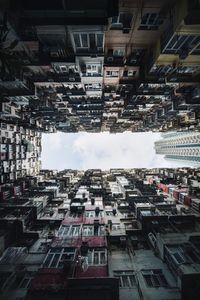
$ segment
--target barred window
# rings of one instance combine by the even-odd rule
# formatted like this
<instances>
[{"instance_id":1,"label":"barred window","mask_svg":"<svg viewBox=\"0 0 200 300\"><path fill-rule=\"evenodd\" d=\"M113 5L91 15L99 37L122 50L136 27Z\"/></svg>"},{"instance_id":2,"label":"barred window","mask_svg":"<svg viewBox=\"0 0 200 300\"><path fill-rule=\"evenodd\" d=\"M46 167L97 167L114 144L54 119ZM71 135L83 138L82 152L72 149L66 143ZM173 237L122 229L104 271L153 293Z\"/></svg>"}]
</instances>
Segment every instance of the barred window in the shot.
<instances>
[{"instance_id":1,"label":"barred window","mask_svg":"<svg viewBox=\"0 0 200 300\"><path fill-rule=\"evenodd\" d=\"M158 13L147 13L142 16L141 23L138 29L141 30L157 30L162 23L163 25L163 19L161 19Z\"/></svg>"},{"instance_id":2,"label":"barred window","mask_svg":"<svg viewBox=\"0 0 200 300\"><path fill-rule=\"evenodd\" d=\"M146 284L150 287L167 287L168 285L168 283L161 269L154 269L150 270L142 270L142 274L145 280Z\"/></svg>"},{"instance_id":3,"label":"barred window","mask_svg":"<svg viewBox=\"0 0 200 300\"><path fill-rule=\"evenodd\" d=\"M91 265L105 265L107 262L106 250L103 250L93 249L88 251L88 264Z\"/></svg>"},{"instance_id":4,"label":"barred window","mask_svg":"<svg viewBox=\"0 0 200 300\"><path fill-rule=\"evenodd\" d=\"M131 270L118 270L120 271L116 270L118 271L114 271L114 277L119 278L119 284L120 288L131 288L136 286L137 285L136 282L135 273Z\"/></svg>"}]
</instances>

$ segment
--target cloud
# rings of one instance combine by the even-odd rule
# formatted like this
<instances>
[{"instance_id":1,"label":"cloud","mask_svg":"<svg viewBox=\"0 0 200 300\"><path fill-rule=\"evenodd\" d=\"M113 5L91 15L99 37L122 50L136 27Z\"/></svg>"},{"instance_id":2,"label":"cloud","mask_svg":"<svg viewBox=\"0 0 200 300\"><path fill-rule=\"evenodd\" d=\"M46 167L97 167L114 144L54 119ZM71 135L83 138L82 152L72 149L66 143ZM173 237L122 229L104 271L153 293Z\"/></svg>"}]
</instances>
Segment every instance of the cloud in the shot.
<instances>
[{"instance_id":1,"label":"cloud","mask_svg":"<svg viewBox=\"0 0 200 300\"><path fill-rule=\"evenodd\" d=\"M53 133L44 135L43 137L44 141L42 141L48 144L48 148L52 150L57 149L55 150L61 149L62 145L62 133L60 132L57 133Z\"/></svg>"},{"instance_id":2,"label":"cloud","mask_svg":"<svg viewBox=\"0 0 200 300\"><path fill-rule=\"evenodd\" d=\"M74 151L81 157L82 165L82 169L93 168L97 168L106 169L118 167L123 168L151 167L151 163L152 159L155 155L154 148L154 141L160 139L160 134L146 133L134 133L126 132L113 135L108 133L88 134L85 133L78 137L74 143Z\"/></svg>"},{"instance_id":3,"label":"cloud","mask_svg":"<svg viewBox=\"0 0 200 300\"><path fill-rule=\"evenodd\" d=\"M103 170L107 170L111 168L143 168L166 167L181 167L182 163L180 162L166 161L162 155L155 155L154 142L160 139L161 137L160 133L153 133L149 132L143 133L133 133L129 132L114 134L110 134L106 132L100 133L63 133L59 132L54 134L44 134L42 140L43 151L42 152L42 168L51 168L60 170L65 168L82 169L99 168Z\"/></svg>"}]
</instances>

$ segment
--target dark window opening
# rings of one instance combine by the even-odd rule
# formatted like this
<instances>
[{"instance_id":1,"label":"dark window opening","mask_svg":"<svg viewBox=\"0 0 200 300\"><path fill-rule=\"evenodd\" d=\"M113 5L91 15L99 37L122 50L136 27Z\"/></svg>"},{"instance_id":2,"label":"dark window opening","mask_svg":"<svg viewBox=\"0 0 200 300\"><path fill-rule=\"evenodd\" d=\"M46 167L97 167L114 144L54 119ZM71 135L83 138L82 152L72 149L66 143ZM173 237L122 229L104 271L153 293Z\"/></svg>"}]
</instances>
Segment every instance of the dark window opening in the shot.
<instances>
[{"instance_id":1,"label":"dark window opening","mask_svg":"<svg viewBox=\"0 0 200 300\"><path fill-rule=\"evenodd\" d=\"M163 24L163 20L158 13L147 13L142 16L141 23L138 29L139 30L156 30L160 27L159 26Z\"/></svg>"}]
</instances>

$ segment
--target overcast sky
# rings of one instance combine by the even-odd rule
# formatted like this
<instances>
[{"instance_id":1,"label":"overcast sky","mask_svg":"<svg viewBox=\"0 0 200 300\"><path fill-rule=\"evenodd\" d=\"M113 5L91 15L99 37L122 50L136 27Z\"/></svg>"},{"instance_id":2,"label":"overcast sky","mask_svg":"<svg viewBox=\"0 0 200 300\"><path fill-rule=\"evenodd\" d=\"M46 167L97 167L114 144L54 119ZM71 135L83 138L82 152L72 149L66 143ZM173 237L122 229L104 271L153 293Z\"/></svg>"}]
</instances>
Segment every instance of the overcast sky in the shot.
<instances>
[{"instance_id":1,"label":"overcast sky","mask_svg":"<svg viewBox=\"0 0 200 300\"><path fill-rule=\"evenodd\" d=\"M47 169L54 169L61 170L70 168L75 169L84 170L92 168L99 168L103 170L107 170L111 168L143 168L166 167L181 167L184 165L180 162L176 162L165 160L163 156L155 154L154 146L154 142L160 139L160 133L133 133L129 132L114 134L110 134L106 132L102 133L66 133L56 132L58 133L43 134L42 139L42 154L41 158L42 162L42 168Z\"/></svg>"}]
</instances>

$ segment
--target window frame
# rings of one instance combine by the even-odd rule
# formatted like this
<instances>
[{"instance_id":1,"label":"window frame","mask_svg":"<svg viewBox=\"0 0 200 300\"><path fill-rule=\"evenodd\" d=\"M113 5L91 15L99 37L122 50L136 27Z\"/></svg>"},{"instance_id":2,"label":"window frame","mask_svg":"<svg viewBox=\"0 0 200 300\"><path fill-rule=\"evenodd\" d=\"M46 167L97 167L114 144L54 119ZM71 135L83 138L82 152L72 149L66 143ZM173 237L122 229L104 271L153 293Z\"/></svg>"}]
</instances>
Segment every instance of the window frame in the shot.
<instances>
[{"instance_id":1,"label":"window frame","mask_svg":"<svg viewBox=\"0 0 200 300\"><path fill-rule=\"evenodd\" d=\"M93 236L94 234L94 226L92 225L86 225L84 224L82 228L82 236Z\"/></svg>"},{"instance_id":2,"label":"window frame","mask_svg":"<svg viewBox=\"0 0 200 300\"><path fill-rule=\"evenodd\" d=\"M148 269L144 270L141 270L142 275L146 285L149 287L154 287L152 288L159 287L169 287L169 284L164 274L162 269Z\"/></svg>"},{"instance_id":3,"label":"window frame","mask_svg":"<svg viewBox=\"0 0 200 300\"><path fill-rule=\"evenodd\" d=\"M93 266L103 266L107 265L107 250L105 248L102 250L93 248L88 251L87 257L88 261L88 265ZM102 253L104 256L104 261L105 262L101 263L101 257ZM98 262L95 262L95 256L98 257Z\"/></svg>"},{"instance_id":4,"label":"window frame","mask_svg":"<svg viewBox=\"0 0 200 300\"><path fill-rule=\"evenodd\" d=\"M95 234L95 230L94 225L90 224L84 224L82 227L82 236L104 236L105 233L104 226L100 224L99 223L98 230L97 234ZM93 230L89 231L91 232L91 234L87 232L87 234L84 233L84 230L88 231L87 230L88 226L89 227ZM96 114L96 111L93 112Z\"/></svg>"},{"instance_id":5,"label":"window frame","mask_svg":"<svg viewBox=\"0 0 200 300\"><path fill-rule=\"evenodd\" d=\"M161 18L159 22L159 12L151 12L149 13L144 13L142 17L141 16L140 26L139 24L138 30L158 30L160 26L164 23L164 19L163 21ZM149 22L153 15L155 15L154 19L152 23ZM144 21L145 19L146 16L146 21Z\"/></svg>"},{"instance_id":6,"label":"window frame","mask_svg":"<svg viewBox=\"0 0 200 300\"><path fill-rule=\"evenodd\" d=\"M125 48L116 48L118 49L114 49L113 52L113 56L116 58L123 58L125 55Z\"/></svg>"},{"instance_id":7,"label":"window frame","mask_svg":"<svg viewBox=\"0 0 200 300\"><path fill-rule=\"evenodd\" d=\"M137 284L135 272L132 270L114 270L113 273L114 277L119 279L119 287L122 288L133 288L137 287ZM126 285L126 282L128 282L128 285Z\"/></svg>"},{"instance_id":8,"label":"window frame","mask_svg":"<svg viewBox=\"0 0 200 300\"><path fill-rule=\"evenodd\" d=\"M18 286L18 289L28 289L28 288L30 285L32 279L34 278L33 275L31 276L32 275L28 276L30 275L25 275L21 280ZM26 283L25 286L23 286L23 282L26 280L28 281Z\"/></svg>"},{"instance_id":9,"label":"window frame","mask_svg":"<svg viewBox=\"0 0 200 300\"><path fill-rule=\"evenodd\" d=\"M79 50L83 49L84 51L84 49L89 50L91 49L90 40L90 35L93 34L95 35L95 45L98 50L103 49L104 47L104 41L105 39L104 32L99 31L95 32L78 32L74 31L73 33L72 31L72 39L75 50ZM81 35L87 35L87 40L88 46L86 47L83 46L82 38ZM78 35L79 36L80 46L81 47L77 46L76 45L76 41L75 43L74 35ZM100 46L98 46L98 35L102 35L102 45Z\"/></svg>"},{"instance_id":10,"label":"window frame","mask_svg":"<svg viewBox=\"0 0 200 300\"><path fill-rule=\"evenodd\" d=\"M118 231L122 229L121 223L112 223L112 231Z\"/></svg>"},{"instance_id":11,"label":"window frame","mask_svg":"<svg viewBox=\"0 0 200 300\"><path fill-rule=\"evenodd\" d=\"M65 248L51 248L48 252L42 264L44 268L54 268L52 269L60 268L58 269L63 268L63 265L60 265L63 260L62 257L67 254L68 255L73 255L73 259L74 259L76 251L75 249L72 251L69 250L71 249ZM57 260L55 265L53 267L52 265L54 260L56 256L57 256L59 255L58 259ZM49 256L51 256L51 257L48 263L46 265L46 261L47 261ZM55 251L55 252L53 252L53 250ZM57 251L56 251L55 250L57 249ZM70 257L69 259L71 259Z\"/></svg>"},{"instance_id":12,"label":"window frame","mask_svg":"<svg viewBox=\"0 0 200 300\"><path fill-rule=\"evenodd\" d=\"M112 30L122 30L124 26L124 24L123 20L127 19L125 18L127 17L127 18L131 16L130 23L130 27L133 21L133 14L129 13L131 12L125 11L123 12L119 12L118 16L111 17L111 21L110 28ZM116 18L116 22L113 21L114 18ZM123 15L126 16L126 17L123 17Z\"/></svg>"},{"instance_id":13,"label":"window frame","mask_svg":"<svg viewBox=\"0 0 200 300\"><path fill-rule=\"evenodd\" d=\"M108 78L118 78L119 76L119 70L106 70L106 72L105 77Z\"/></svg>"},{"instance_id":14,"label":"window frame","mask_svg":"<svg viewBox=\"0 0 200 300\"><path fill-rule=\"evenodd\" d=\"M192 55L193 54L199 55L200 49L200 44L199 46L200 40L200 35L196 34L180 34L174 33L168 41L166 45L163 47L162 52L162 53L167 54L175 54L179 53L180 50L188 47L189 45L189 50L190 50Z\"/></svg>"},{"instance_id":15,"label":"window frame","mask_svg":"<svg viewBox=\"0 0 200 300\"><path fill-rule=\"evenodd\" d=\"M89 35L86 33L82 32L78 33L80 32L74 32L73 34L73 38L74 44L76 48L83 48L88 49L89 47ZM87 46L83 46L84 43L83 42L82 35L86 35L87 37ZM75 40L74 35L77 35L79 39L80 45L80 47L76 45L76 44Z\"/></svg>"},{"instance_id":16,"label":"window frame","mask_svg":"<svg viewBox=\"0 0 200 300\"><path fill-rule=\"evenodd\" d=\"M61 226L58 231L58 236L63 237L63 238L70 237L79 236L81 231L81 225L76 225L72 224L74 225L61 225Z\"/></svg>"}]
</instances>

